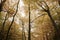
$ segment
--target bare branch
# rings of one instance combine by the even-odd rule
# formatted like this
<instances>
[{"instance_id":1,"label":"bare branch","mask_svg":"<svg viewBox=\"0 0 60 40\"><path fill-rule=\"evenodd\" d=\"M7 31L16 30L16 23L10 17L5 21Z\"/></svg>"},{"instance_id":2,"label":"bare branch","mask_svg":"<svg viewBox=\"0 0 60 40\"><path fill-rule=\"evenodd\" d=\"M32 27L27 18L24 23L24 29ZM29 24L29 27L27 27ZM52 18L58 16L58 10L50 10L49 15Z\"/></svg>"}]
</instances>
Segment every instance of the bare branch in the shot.
<instances>
[{"instance_id":1,"label":"bare branch","mask_svg":"<svg viewBox=\"0 0 60 40\"><path fill-rule=\"evenodd\" d=\"M2 26L0 34L2 36L1 39L2 40L3 36L2 35L4 34L2 34L4 31L5 24L7 19L7 15L6 13L5 19Z\"/></svg>"},{"instance_id":2,"label":"bare branch","mask_svg":"<svg viewBox=\"0 0 60 40\"><path fill-rule=\"evenodd\" d=\"M47 14L41 14L41 15L32 20L31 23L38 19L40 17L45 15Z\"/></svg>"}]
</instances>

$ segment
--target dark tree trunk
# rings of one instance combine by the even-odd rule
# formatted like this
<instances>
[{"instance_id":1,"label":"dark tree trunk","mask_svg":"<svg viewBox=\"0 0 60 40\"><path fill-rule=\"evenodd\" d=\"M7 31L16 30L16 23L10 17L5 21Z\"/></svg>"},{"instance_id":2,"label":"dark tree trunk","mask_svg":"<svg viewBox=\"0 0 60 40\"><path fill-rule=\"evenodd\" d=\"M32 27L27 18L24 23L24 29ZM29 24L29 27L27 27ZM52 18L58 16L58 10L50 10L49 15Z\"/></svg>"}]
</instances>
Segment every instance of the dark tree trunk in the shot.
<instances>
[{"instance_id":1,"label":"dark tree trunk","mask_svg":"<svg viewBox=\"0 0 60 40\"><path fill-rule=\"evenodd\" d=\"M11 26L13 25L14 19L18 11L18 7L20 0L19 0L17 4L17 8L15 14L14 13L12 21L8 29L6 37L6 40L8 40L8 36Z\"/></svg>"},{"instance_id":2,"label":"dark tree trunk","mask_svg":"<svg viewBox=\"0 0 60 40\"><path fill-rule=\"evenodd\" d=\"M0 7L0 13L2 10L2 8L4 4L6 1L6 0L1 1L3 0L1 0Z\"/></svg>"},{"instance_id":3,"label":"dark tree trunk","mask_svg":"<svg viewBox=\"0 0 60 40\"><path fill-rule=\"evenodd\" d=\"M2 40L3 37L4 39L4 33L3 35L5 24L7 19L7 15L6 13L5 19L2 26L0 33L1 36L0 37L1 39L0 40Z\"/></svg>"},{"instance_id":4,"label":"dark tree trunk","mask_svg":"<svg viewBox=\"0 0 60 40\"><path fill-rule=\"evenodd\" d=\"M44 2L47 8L46 10L44 7L43 8L41 3L41 5L38 3L39 6L41 6L44 11L47 12L48 15L55 29L55 34L56 34L54 38L55 38L54 40L56 39L57 40L56 38L58 38L59 37L58 33L58 29L56 24L54 20L51 15L49 8L49 7L46 3L47 2L43 1L43 4Z\"/></svg>"},{"instance_id":5,"label":"dark tree trunk","mask_svg":"<svg viewBox=\"0 0 60 40\"><path fill-rule=\"evenodd\" d=\"M28 40L31 40L31 28L30 21L31 23L30 16L31 16L30 13L30 0L29 1L29 6L28 4L29 8L28 6L29 12L29 25L28 36Z\"/></svg>"}]
</instances>

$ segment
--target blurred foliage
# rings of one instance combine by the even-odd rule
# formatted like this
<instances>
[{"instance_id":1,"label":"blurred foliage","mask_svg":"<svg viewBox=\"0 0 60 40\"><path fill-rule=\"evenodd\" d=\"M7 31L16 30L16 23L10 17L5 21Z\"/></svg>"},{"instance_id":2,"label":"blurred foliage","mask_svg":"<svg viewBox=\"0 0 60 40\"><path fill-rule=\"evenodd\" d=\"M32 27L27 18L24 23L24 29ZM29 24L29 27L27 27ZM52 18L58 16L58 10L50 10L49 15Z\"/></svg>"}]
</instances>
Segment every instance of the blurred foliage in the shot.
<instances>
[{"instance_id":1,"label":"blurred foliage","mask_svg":"<svg viewBox=\"0 0 60 40\"><path fill-rule=\"evenodd\" d=\"M38 39L38 40L44 40L45 37L45 40L47 40L47 36L49 40L53 40L53 38L55 36L55 31L51 21L48 15L47 14L41 7L36 4L39 3L40 0L30 0L30 12L31 12L31 21L33 21L33 22L31 22L31 38L32 40L37 40ZM19 4L19 8L14 20L14 22L10 30L9 37L8 38L9 38L9 40L22 40L22 27L26 28L24 29L25 31L26 40L28 37L27 35L28 35L28 22L30 21L28 19L29 19L29 13L28 12L29 12L28 5L29 4L29 0L21 0L22 3L24 4L21 6L21 3ZM16 10L16 3L18 3L15 0L13 0L13 3L12 0L9 1L9 0L6 1L6 3L4 4L4 6L3 6L3 11L2 12L0 12L0 28L1 28L2 24L1 22L3 22L6 15L7 14L9 15L7 17L9 18L7 20L5 24L5 27L4 27L4 33L3 34L4 34L4 37L6 37L6 32L7 32L7 30L9 27L10 24L11 24L12 18ZM46 3L47 3L47 5L49 6L49 9L52 17L60 30L60 6L58 4L57 0L45 0ZM42 4L42 5L45 9L47 9L46 5ZM45 15L42 15L42 14L45 14ZM41 0L42 2L43 0ZM36 20L35 18L37 18ZM24 23L24 25L22 23ZM41 16L39 17L39 16ZM22 22L22 21L24 21ZM41 15L42 15L42 16ZM3 20L2 19L3 19Z\"/></svg>"}]
</instances>

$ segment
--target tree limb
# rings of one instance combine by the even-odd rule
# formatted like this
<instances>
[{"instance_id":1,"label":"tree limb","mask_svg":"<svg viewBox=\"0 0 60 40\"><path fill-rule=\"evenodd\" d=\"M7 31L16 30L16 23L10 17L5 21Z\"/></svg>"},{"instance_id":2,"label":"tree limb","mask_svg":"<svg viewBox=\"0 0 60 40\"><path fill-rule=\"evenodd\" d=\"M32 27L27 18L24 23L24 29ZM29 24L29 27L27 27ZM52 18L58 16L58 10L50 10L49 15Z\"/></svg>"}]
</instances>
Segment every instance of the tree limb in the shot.
<instances>
[{"instance_id":1,"label":"tree limb","mask_svg":"<svg viewBox=\"0 0 60 40\"><path fill-rule=\"evenodd\" d=\"M41 15L32 20L31 23L38 19L40 17L44 15L47 15L45 14L41 14Z\"/></svg>"}]
</instances>

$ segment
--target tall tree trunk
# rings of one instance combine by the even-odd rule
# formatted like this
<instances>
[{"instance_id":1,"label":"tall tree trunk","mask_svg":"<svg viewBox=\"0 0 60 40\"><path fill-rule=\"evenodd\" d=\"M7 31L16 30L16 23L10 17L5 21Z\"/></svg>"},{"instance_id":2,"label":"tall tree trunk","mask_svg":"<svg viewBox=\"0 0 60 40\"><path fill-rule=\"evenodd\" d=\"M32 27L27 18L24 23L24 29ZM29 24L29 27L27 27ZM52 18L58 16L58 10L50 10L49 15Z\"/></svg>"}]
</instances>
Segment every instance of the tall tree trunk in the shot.
<instances>
[{"instance_id":1,"label":"tall tree trunk","mask_svg":"<svg viewBox=\"0 0 60 40\"><path fill-rule=\"evenodd\" d=\"M46 12L47 12L48 15L55 29L55 34L56 34L55 38L59 38L58 37L57 33L58 35L58 31L57 26L54 20L51 15L49 8L46 2L44 0L43 3L45 3L45 4L47 8L46 10L42 5L41 3L41 5L38 3L39 6L43 8L42 9ZM58 39L56 39L56 40L57 40Z\"/></svg>"},{"instance_id":2,"label":"tall tree trunk","mask_svg":"<svg viewBox=\"0 0 60 40\"><path fill-rule=\"evenodd\" d=\"M29 12L29 25L28 36L28 40L31 40L31 28L30 21L31 23L30 16L30 0L29 1L29 6L28 4L29 8L28 6Z\"/></svg>"},{"instance_id":3,"label":"tall tree trunk","mask_svg":"<svg viewBox=\"0 0 60 40\"><path fill-rule=\"evenodd\" d=\"M8 17L7 18L7 14L6 13L5 19L2 26L0 33L1 36L0 37L1 39L0 40L2 40L3 37L4 39L4 35L3 34L6 21Z\"/></svg>"},{"instance_id":4,"label":"tall tree trunk","mask_svg":"<svg viewBox=\"0 0 60 40\"><path fill-rule=\"evenodd\" d=\"M14 19L18 11L18 7L20 0L19 0L17 4L17 8L15 14L13 15L13 19L8 29L6 37L6 40L8 40L8 36L11 26L13 25Z\"/></svg>"}]
</instances>

